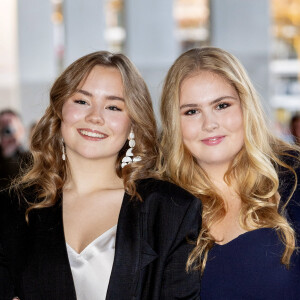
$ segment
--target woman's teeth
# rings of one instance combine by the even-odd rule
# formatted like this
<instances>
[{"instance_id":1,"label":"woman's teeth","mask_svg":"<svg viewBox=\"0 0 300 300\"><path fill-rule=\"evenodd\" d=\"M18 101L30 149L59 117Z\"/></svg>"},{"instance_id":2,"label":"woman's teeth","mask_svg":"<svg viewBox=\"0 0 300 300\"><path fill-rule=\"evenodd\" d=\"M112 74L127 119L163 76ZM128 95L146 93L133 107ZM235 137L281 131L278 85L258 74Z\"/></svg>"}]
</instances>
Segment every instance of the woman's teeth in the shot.
<instances>
[{"instance_id":1,"label":"woman's teeth","mask_svg":"<svg viewBox=\"0 0 300 300\"><path fill-rule=\"evenodd\" d=\"M106 137L102 134L91 132L84 130L80 130L80 133L86 136L98 138L103 138Z\"/></svg>"}]
</instances>

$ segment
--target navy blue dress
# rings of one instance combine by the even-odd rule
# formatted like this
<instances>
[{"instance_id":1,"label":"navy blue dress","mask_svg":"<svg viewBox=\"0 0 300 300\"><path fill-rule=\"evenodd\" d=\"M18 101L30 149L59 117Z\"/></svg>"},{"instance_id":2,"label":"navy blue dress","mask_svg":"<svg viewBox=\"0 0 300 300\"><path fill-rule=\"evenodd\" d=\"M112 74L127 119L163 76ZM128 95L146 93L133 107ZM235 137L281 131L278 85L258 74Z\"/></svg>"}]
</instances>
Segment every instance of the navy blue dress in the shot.
<instances>
[{"instance_id":1,"label":"navy blue dress","mask_svg":"<svg viewBox=\"0 0 300 300\"><path fill-rule=\"evenodd\" d=\"M248 300L252 299L273 300L300 300L300 255L295 252L292 256L290 269L288 271L284 265L279 262L284 250L284 246L280 240L275 230L268 228L263 228L248 232L239 236L235 239L224 245L215 245L210 251L208 257L208 261L202 277L201 286L201 300L217 299L228 300ZM287 207L287 217L297 233L297 242L299 247L300 227L300 183L298 183L297 189ZM279 174L280 184L280 192L282 204L286 200L290 193L294 182L293 175L288 172L284 172ZM297 174L300 182L300 171L297 168Z\"/></svg>"}]
</instances>

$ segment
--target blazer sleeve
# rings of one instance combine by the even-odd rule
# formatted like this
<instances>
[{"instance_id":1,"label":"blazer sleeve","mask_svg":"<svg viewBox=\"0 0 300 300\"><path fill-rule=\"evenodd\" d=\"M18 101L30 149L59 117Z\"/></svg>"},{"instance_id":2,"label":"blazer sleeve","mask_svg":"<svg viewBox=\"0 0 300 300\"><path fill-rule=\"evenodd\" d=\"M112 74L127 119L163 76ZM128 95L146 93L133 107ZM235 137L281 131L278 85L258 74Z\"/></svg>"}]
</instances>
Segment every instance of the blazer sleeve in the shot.
<instances>
[{"instance_id":1,"label":"blazer sleeve","mask_svg":"<svg viewBox=\"0 0 300 300\"><path fill-rule=\"evenodd\" d=\"M13 285L12 282L9 270L8 268L7 259L4 253L3 248L1 241L0 242L0 300L4 300L13 299L14 293Z\"/></svg>"},{"instance_id":2,"label":"blazer sleeve","mask_svg":"<svg viewBox=\"0 0 300 300\"><path fill-rule=\"evenodd\" d=\"M8 220L12 217L11 213L12 209L11 210L10 200L5 192L1 192L0 195L0 300L5 300L12 299L15 294L14 293L13 283L9 266L9 259L5 250L5 243L7 242L6 235L7 237L8 228L11 224L7 224L7 219Z\"/></svg>"},{"instance_id":3,"label":"blazer sleeve","mask_svg":"<svg viewBox=\"0 0 300 300\"><path fill-rule=\"evenodd\" d=\"M194 198L187 210L180 226L175 240L168 257L167 260L164 272L160 299L163 300L178 299L193 300L200 299L200 272L196 271L192 271L188 272L184 271L186 267L188 256L194 247L194 245L191 241L196 239L199 233L201 225L201 203L198 199ZM186 235L190 232L189 236Z\"/></svg>"}]
</instances>

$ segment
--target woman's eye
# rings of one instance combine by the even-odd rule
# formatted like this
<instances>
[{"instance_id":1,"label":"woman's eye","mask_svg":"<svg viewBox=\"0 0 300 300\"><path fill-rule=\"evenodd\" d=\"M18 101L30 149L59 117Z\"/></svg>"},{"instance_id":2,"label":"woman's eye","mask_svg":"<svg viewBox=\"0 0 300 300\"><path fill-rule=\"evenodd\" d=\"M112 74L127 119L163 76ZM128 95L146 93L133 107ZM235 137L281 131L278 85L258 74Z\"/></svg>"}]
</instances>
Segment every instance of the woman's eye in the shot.
<instances>
[{"instance_id":1,"label":"woman's eye","mask_svg":"<svg viewBox=\"0 0 300 300\"><path fill-rule=\"evenodd\" d=\"M83 100L74 100L74 103L81 104L79 105L83 105L87 104L87 102Z\"/></svg>"},{"instance_id":2,"label":"woman's eye","mask_svg":"<svg viewBox=\"0 0 300 300\"><path fill-rule=\"evenodd\" d=\"M231 105L227 103L221 103L217 105L216 109L219 110L225 109Z\"/></svg>"},{"instance_id":3,"label":"woman's eye","mask_svg":"<svg viewBox=\"0 0 300 300\"><path fill-rule=\"evenodd\" d=\"M183 114L188 115L193 115L198 113L198 111L194 109L192 109L187 111Z\"/></svg>"},{"instance_id":4,"label":"woman's eye","mask_svg":"<svg viewBox=\"0 0 300 300\"><path fill-rule=\"evenodd\" d=\"M107 109L114 111L121 111L121 109L116 106L108 106Z\"/></svg>"}]
</instances>

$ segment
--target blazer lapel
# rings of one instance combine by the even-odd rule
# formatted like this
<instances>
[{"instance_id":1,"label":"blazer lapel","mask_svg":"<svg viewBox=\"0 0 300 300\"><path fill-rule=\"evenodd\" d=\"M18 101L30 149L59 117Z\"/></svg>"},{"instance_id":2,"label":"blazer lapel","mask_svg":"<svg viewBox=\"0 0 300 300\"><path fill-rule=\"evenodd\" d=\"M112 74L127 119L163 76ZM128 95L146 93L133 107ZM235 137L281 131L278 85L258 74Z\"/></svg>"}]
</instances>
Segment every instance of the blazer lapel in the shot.
<instances>
[{"instance_id":1,"label":"blazer lapel","mask_svg":"<svg viewBox=\"0 0 300 300\"><path fill-rule=\"evenodd\" d=\"M147 215L144 204L137 200L130 200L130 196L125 193L118 222L118 226L116 240L115 256L107 293L106 300L122 300L137 299L137 295L139 292L139 282L141 275L142 269L157 258L157 254L146 241L147 227Z\"/></svg>"},{"instance_id":2,"label":"blazer lapel","mask_svg":"<svg viewBox=\"0 0 300 300\"><path fill-rule=\"evenodd\" d=\"M43 299L66 299L70 300L77 299L67 252L63 228L62 209L61 200L53 207L41 209L34 211L29 225L31 233L32 241L30 247L29 269L26 271L29 275L26 281L33 281L35 286L39 287L38 295ZM130 200L130 196L125 193L119 216L116 241L115 255L107 293L106 300L122 300L137 299L142 271L147 265L157 258L157 254L147 242L147 213L145 203L135 200ZM26 286L26 282L22 283Z\"/></svg>"},{"instance_id":3,"label":"blazer lapel","mask_svg":"<svg viewBox=\"0 0 300 300\"><path fill-rule=\"evenodd\" d=\"M134 299L135 290L138 283L137 271L139 266L141 242L140 217L140 209L141 203L137 201L130 201L130 196L125 193L119 216L116 240L115 255L107 293L106 300Z\"/></svg>"},{"instance_id":4,"label":"blazer lapel","mask_svg":"<svg viewBox=\"0 0 300 300\"><path fill-rule=\"evenodd\" d=\"M140 268L141 269L145 268L146 266L155 260L158 256L158 255L144 239L142 242L142 248L141 250L142 254Z\"/></svg>"},{"instance_id":5,"label":"blazer lapel","mask_svg":"<svg viewBox=\"0 0 300 300\"><path fill-rule=\"evenodd\" d=\"M40 289L40 293L43 299L76 299L76 294L71 271L67 254L66 245L63 228L62 213L62 207L59 203L53 207L39 210L35 219L34 230L34 246L33 252L36 256L38 277Z\"/></svg>"}]
</instances>

